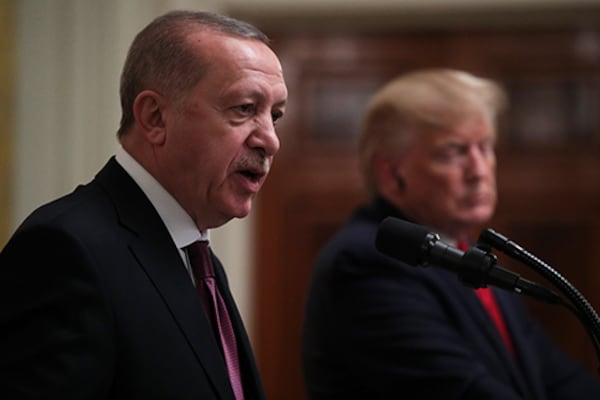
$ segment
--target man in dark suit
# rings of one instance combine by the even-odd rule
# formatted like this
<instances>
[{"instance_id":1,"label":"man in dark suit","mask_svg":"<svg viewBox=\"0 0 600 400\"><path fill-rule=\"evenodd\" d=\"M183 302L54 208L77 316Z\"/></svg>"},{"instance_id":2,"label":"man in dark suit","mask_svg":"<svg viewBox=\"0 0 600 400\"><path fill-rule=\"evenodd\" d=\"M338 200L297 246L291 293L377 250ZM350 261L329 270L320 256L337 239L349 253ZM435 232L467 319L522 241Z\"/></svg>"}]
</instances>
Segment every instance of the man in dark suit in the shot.
<instances>
[{"instance_id":1,"label":"man in dark suit","mask_svg":"<svg viewBox=\"0 0 600 400\"><path fill-rule=\"evenodd\" d=\"M302 346L303 371L310 399L384 399L401 398L408 393L420 399L557 400L600 398L600 386L596 380L552 345L540 328L527 314L517 295L489 288L474 290L462 285L454 274L444 270L415 268L378 252L374 246L379 223L388 215L420 223L441 234L445 242L457 245L468 240L470 234L491 218L496 204L495 161L496 120L505 103L503 91L494 82L455 70L424 70L404 75L387 84L374 96L367 109L360 136L359 149L363 171L373 195L372 202L360 208L329 242L318 256L308 298Z\"/></svg>"},{"instance_id":2,"label":"man in dark suit","mask_svg":"<svg viewBox=\"0 0 600 400\"><path fill-rule=\"evenodd\" d=\"M279 60L269 47L265 35L247 23L212 13L177 11L158 17L136 36L126 60L121 79L122 120L118 135L121 146L91 183L79 187L72 193L34 211L17 230L0 254L0 397L8 399L264 399L264 393L245 328L230 294L222 264L209 252L224 306L218 312L229 317L234 332L221 342L220 326L208 305L203 304L198 292L202 277L193 271L188 246L195 242L208 240L209 230L249 214L253 198L264 182L280 142L273 125L284 114L287 92Z\"/></svg>"}]
</instances>

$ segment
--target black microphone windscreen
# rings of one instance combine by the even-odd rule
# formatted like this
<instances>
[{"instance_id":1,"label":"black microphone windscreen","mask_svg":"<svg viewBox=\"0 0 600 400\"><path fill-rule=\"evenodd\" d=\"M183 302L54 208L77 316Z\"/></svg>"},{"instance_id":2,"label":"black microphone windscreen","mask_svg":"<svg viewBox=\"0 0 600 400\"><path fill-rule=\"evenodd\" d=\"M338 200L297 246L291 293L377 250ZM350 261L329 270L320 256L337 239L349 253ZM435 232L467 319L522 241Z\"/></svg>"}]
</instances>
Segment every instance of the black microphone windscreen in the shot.
<instances>
[{"instance_id":1,"label":"black microphone windscreen","mask_svg":"<svg viewBox=\"0 0 600 400\"><path fill-rule=\"evenodd\" d=\"M377 233L375 245L379 251L389 256L393 257L411 265L416 266L421 263L422 251L422 247L427 236L430 232L426 227L393 217L388 217L380 223Z\"/></svg>"}]
</instances>

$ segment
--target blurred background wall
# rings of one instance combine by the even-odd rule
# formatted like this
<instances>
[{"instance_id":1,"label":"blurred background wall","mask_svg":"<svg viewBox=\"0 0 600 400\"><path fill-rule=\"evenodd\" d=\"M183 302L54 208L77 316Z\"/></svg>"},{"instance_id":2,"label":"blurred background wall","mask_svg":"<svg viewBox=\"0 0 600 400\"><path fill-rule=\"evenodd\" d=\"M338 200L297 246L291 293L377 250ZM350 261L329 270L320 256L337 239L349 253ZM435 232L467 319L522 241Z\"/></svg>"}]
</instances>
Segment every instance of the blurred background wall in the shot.
<instances>
[{"instance_id":1,"label":"blurred background wall","mask_svg":"<svg viewBox=\"0 0 600 400\"><path fill-rule=\"evenodd\" d=\"M252 337L269 397L274 399L303 400L298 349L304 298L315 252L365 196L355 166L353 137L364 102L379 84L407 69L435 66L459 67L500 80L511 92L512 111L504 123L499 152L500 207L492 225L556 267L587 296L595 307L600 307L600 165L600 0L303 0L197 0L0 0L0 245L33 208L89 180L114 152L119 118L118 82L121 67L132 37L154 17L172 8L192 8L223 12L254 22L273 38L273 44L282 59L290 91L289 111L279 128L283 146L272 173L250 217L213 231L213 243L229 274L230 283ZM560 344L594 372L598 364L585 333L570 314L547 305L531 304L531 308Z\"/></svg>"}]
</instances>

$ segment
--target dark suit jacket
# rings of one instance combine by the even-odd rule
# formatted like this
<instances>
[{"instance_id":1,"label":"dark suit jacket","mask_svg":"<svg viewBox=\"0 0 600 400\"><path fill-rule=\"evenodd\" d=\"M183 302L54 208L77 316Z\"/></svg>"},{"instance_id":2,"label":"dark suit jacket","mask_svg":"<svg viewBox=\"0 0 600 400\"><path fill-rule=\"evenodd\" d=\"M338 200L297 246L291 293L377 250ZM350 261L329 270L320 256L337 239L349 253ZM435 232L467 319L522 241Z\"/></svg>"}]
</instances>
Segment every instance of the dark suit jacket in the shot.
<instances>
[{"instance_id":1,"label":"dark suit jacket","mask_svg":"<svg viewBox=\"0 0 600 400\"><path fill-rule=\"evenodd\" d=\"M8 399L234 399L225 365L196 291L167 230L149 200L125 171L112 158L91 183L77 188L73 193L38 209L21 225L0 254L0 397ZM246 333L228 287L222 266L213 254L219 285L230 312L239 345L241 367L247 399L264 399L263 390Z\"/></svg>"},{"instance_id":2,"label":"dark suit jacket","mask_svg":"<svg viewBox=\"0 0 600 400\"><path fill-rule=\"evenodd\" d=\"M523 399L539 400L552 399L600 399L600 386L596 380L554 347L540 329L528 316L518 296L502 290L495 291L518 355L518 360L511 357L488 315L471 289L462 285L454 274L438 268L414 268L377 252L374 244L378 225L387 216L402 217L400 213L383 200L378 200L356 212L347 224L328 243L317 259L307 304L302 344L302 361L307 390L312 400L329 399L392 399L413 393L418 399L496 399L500 400Z\"/></svg>"}]
</instances>

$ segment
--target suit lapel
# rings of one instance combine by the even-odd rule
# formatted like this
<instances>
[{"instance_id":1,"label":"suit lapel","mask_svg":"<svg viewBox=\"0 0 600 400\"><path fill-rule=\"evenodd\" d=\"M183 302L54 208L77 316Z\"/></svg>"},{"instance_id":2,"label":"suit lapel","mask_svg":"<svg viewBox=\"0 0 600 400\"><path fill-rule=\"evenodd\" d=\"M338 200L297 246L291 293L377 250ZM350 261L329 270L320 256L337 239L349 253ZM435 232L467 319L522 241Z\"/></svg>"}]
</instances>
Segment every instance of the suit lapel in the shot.
<instances>
[{"instance_id":1,"label":"suit lapel","mask_svg":"<svg viewBox=\"0 0 600 400\"><path fill-rule=\"evenodd\" d=\"M511 300L509 296L518 296L515 294L510 294L499 290L495 291L498 304L503 314L505 321L510 333L518 360L513 363L515 370L520 367L519 372L513 373L513 378L517 384L524 398L542 398L543 394L539 392L539 385L536 384L534 375L531 375L531 359L528 355L530 350L527 344L523 342L523 334L519 331L522 327L518 317L517 317L514 309L515 305Z\"/></svg>"},{"instance_id":2,"label":"suit lapel","mask_svg":"<svg viewBox=\"0 0 600 400\"><path fill-rule=\"evenodd\" d=\"M514 385L525 398L529 398L530 391L529 386L519 368L519 360L513 359L504 342L493 321L475 294L471 289L468 303L470 308L473 313L473 318L476 318L489 341L493 344L497 358L503 363L503 370L507 372ZM517 353L520 358L518 339L514 333L515 322L510 311L510 307L506 303L506 297L509 293L503 293L499 290L493 289L496 298Z\"/></svg>"},{"instance_id":3,"label":"suit lapel","mask_svg":"<svg viewBox=\"0 0 600 400\"><path fill-rule=\"evenodd\" d=\"M492 343L499 358L506 364L513 364L508 351L507 351L506 346L491 317L473 290L465 287L465 290L468 291L468 302L470 310L474 317L478 322L487 339Z\"/></svg>"},{"instance_id":4,"label":"suit lapel","mask_svg":"<svg viewBox=\"0 0 600 400\"><path fill-rule=\"evenodd\" d=\"M223 399L233 399L233 393L231 389L225 364L199 299L177 249L161 219L143 192L115 160L111 159L95 178L107 192L116 207L122 224L135 235L128 246L160 294L196 356L215 387Z\"/></svg>"}]
</instances>

